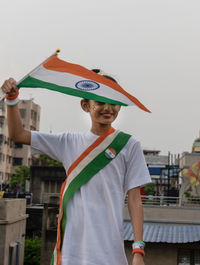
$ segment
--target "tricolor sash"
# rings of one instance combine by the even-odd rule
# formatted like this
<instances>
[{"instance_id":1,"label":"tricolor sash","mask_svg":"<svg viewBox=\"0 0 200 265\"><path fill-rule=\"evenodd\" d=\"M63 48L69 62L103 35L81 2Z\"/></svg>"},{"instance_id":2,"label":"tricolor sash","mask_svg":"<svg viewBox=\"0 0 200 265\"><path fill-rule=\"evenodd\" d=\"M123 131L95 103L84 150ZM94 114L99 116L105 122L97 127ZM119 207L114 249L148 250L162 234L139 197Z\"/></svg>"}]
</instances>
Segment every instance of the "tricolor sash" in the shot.
<instances>
[{"instance_id":1,"label":"tricolor sash","mask_svg":"<svg viewBox=\"0 0 200 265\"><path fill-rule=\"evenodd\" d=\"M126 144L131 136L117 130L110 128L110 129L97 138L78 158L69 168L67 173L67 177L61 188L59 213L57 235L57 241L51 261L51 265L61 265L61 256L62 242L64 238L65 229L67 220L66 210L68 201L75 193L79 189L86 183L102 169L112 161Z\"/></svg>"}]
</instances>

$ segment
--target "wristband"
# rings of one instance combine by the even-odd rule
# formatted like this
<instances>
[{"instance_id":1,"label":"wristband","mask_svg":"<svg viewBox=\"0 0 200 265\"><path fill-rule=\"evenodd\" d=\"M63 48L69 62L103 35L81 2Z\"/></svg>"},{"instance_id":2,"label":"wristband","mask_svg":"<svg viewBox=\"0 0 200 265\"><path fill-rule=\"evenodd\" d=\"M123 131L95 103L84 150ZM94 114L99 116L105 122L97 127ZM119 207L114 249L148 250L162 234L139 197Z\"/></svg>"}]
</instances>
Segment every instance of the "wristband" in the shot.
<instances>
[{"instance_id":1,"label":"wristband","mask_svg":"<svg viewBox=\"0 0 200 265\"><path fill-rule=\"evenodd\" d=\"M144 249L145 245L145 242L141 241L135 241L134 243L133 241L132 248L132 249L136 248L140 247L138 248Z\"/></svg>"},{"instance_id":2,"label":"wristband","mask_svg":"<svg viewBox=\"0 0 200 265\"><path fill-rule=\"evenodd\" d=\"M10 99L5 98L5 103L9 106L14 106L18 104L20 100L18 97L17 98L13 100L8 100Z\"/></svg>"},{"instance_id":3,"label":"wristband","mask_svg":"<svg viewBox=\"0 0 200 265\"><path fill-rule=\"evenodd\" d=\"M6 95L5 98L11 101L16 99L19 95L19 91L17 91L16 94L15 94L12 96L10 96Z\"/></svg>"},{"instance_id":4,"label":"wristband","mask_svg":"<svg viewBox=\"0 0 200 265\"><path fill-rule=\"evenodd\" d=\"M145 254L144 250L143 250L139 248L134 248L136 249L133 249L132 254L135 255L133 254L138 253L141 254L144 258Z\"/></svg>"},{"instance_id":5,"label":"wristband","mask_svg":"<svg viewBox=\"0 0 200 265\"><path fill-rule=\"evenodd\" d=\"M145 248L145 242L141 241L136 241L133 243L138 243L143 245Z\"/></svg>"},{"instance_id":6,"label":"wristband","mask_svg":"<svg viewBox=\"0 0 200 265\"><path fill-rule=\"evenodd\" d=\"M135 242L135 243L132 244L132 249L138 248L144 250L144 245L140 244Z\"/></svg>"},{"instance_id":7,"label":"wristband","mask_svg":"<svg viewBox=\"0 0 200 265\"><path fill-rule=\"evenodd\" d=\"M132 245L133 251L132 252L133 256L135 253L138 253L142 255L143 256L145 256L144 248L145 246L145 242L141 241L135 241Z\"/></svg>"}]
</instances>

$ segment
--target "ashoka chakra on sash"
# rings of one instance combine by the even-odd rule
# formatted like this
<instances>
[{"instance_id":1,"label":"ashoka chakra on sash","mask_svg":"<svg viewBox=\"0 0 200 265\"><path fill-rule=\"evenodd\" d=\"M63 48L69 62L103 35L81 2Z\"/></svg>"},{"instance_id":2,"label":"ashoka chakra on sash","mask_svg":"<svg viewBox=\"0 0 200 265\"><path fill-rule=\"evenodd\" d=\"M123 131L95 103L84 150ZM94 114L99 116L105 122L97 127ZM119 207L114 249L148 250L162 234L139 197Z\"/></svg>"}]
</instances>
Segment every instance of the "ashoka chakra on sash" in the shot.
<instances>
[{"instance_id":1,"label":"ashoka chakra on sash","mask_svg":"<svg viewBox=\"0 0 200 265\"><path fill-rule=\"evenodd\" d=\"M75 84L75 86L76 88L80 90L89 91L98 89L100 86L99 84L93 81L89 80L83 80L78 82Z\"/></svg>"}]
</instances>

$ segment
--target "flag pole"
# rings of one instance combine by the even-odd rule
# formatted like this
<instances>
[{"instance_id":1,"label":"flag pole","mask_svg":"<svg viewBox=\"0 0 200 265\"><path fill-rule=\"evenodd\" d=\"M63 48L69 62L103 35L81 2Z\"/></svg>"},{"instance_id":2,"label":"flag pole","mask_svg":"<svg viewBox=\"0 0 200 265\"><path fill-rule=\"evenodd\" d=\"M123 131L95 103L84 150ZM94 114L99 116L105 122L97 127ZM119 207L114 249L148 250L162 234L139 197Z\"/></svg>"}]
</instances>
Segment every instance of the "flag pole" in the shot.
<instances>
[{"instance_id":1,"label":"flag pole","mask_svg":"<svg viewBox=\"0 0 200 265\"><path fill-rule=\"evenodd\" d=\"M57 49L56 52L55 52L46 59L32 70L21 79L17 82L17 85L20 83L31 74L39 67L42 65L51 58L56 55L60 52L60 49ZM0 101L5 98L5 94L6 95L2 90L1 88L0 91Z\"/></svg>"},{"instance_id":2,"label":"flag pole","mask_svg":"<svg viewBox=\"0 0 200 265\"><path fill-rule=\"evenodd\" d=\"M17 85L20 83L31 74L39 67L42 65L52 57L56 55L60 52L60 49L57 49L56 52L55 52L41 63L32 70L21 79L17 82Z\"/></svg>"}]
</instances>

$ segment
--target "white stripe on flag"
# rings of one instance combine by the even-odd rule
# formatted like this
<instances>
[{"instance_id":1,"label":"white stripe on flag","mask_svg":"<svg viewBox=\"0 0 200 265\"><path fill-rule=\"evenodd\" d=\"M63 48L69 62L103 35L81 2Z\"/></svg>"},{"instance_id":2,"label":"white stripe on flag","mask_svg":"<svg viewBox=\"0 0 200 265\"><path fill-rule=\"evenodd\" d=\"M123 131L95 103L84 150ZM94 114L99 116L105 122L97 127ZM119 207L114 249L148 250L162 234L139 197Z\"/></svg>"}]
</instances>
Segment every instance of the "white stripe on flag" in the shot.
<instances>
[{"instance_id":1,"label":"white stripe on flag","mask_svg":"<svg viewBox=\"0 0 200 265\"><path fill-rule=\"evenodd\" d=\"M83 80L89 80L89 79L79 76L73 74L60 72L49 70L45 68L41 65L37 70L33 72L30 76L39 80L57 85L65 87L69 87L78 90L75 86L76 83ZM101 86L97 89L92 91L86 91L95 94L99 96L106 97L106 95L109 95L109 98L123 103L129 105L135 105L131 100L121 93L111 88L110 87L100 83L97 83ZM109 89L109 94L108 92Z\"/></svg>"}]
</instances>

